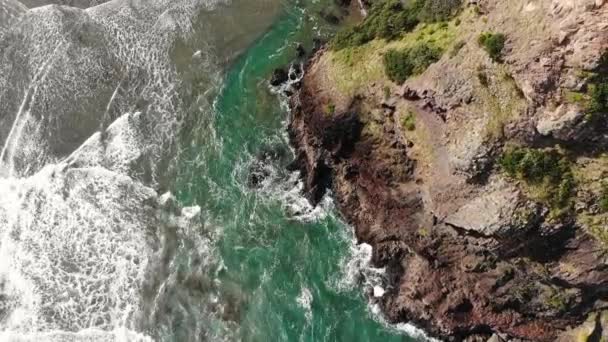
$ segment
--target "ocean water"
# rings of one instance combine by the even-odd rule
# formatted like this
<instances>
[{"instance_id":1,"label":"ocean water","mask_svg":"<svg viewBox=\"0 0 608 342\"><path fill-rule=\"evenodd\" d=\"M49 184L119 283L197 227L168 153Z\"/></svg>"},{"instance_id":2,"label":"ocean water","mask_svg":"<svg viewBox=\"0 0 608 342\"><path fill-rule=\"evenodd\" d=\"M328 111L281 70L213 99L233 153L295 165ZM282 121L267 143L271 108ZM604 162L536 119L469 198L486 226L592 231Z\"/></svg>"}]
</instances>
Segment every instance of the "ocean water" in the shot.
<instances>
[{"instance_id":1,"label":"ocean water","mask_svg":"<svg viewBox=\"0 0 608 342\"><path fill-rule=\"evenodd\" d=\"M302 198L297 174L285 170L292 157L286 135L287 108L282 97L267 82L272 69L294 61L297 42L311 48L313 37L328 37L334 29L316 15L330 1L260 0L207 1L199 0L28 1L25 6L15 0L0 0L0 307L0 341L424 341L424 335L410 325L386 325L372 298L384 291L384 270L370 267L371 248L356 244L351 228L342 222L328 197L315 209ZM252 171L266 177L252 185ZM60 8L49 3L77 6Z\"/></svg>"}]
</instances>

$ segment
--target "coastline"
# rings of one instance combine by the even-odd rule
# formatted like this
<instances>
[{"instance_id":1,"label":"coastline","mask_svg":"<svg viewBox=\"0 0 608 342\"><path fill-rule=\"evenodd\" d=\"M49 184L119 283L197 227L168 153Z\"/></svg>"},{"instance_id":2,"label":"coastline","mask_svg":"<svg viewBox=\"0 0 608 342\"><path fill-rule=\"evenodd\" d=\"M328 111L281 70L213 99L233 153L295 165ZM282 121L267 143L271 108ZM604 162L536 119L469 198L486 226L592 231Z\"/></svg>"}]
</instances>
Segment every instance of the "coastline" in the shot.
<instances>
[{"instance_id":1,"label":"coastline","mask_svg":"<svg viewBox=\"0 0 608 342\"><path fill-rule=\"evenodd\" d=\"M333 70L327 68L338 57L326 45L307 61L300 89L290 98L292 111L288 131L296 153L296 166L301 171L306 197L316 205L330 188L337 207L347 222L353 225L358 242L373 246L373 266L387 268L390 286L379 302L382 312L390 323L412 322L434 336L457 341L495 338L499 341L513 338L536 341L569 341L584 326L590 336L597 328L588 329L590 322L603 316L601 306L608 277L602 266L605 255L603 242L590 233L575 213L568 213L554 221L546 204L530 196L520 184L503 176L496 161L509 141L533 145L545 139L537 132L530 138L529 126L543 120L540 110L557 92L540 88L524 89L522 107L513 109L522 113L505 123L503 136L483 141L481 150L459 165L449 138L457 140L471 134L463 123L453 119L462 105L448 104L456 95L448 92L458 69L453 57L444 57L425 74L387 92L378 81L361 84L357 91L346 96L332 81ZM427 133L427 141L421 141L419 127L414 134L402 125L403 107L415 112L417 123ZM517 87L538 76L531 70L517 70L517 60L499 68L510 68ZM561 87L562 70L549 68L545 75ZM588 13L604 15L606 7L600 6ZM497 96L511 89L498 85ZM607 41L593 48L596 52L608 45ZM461 151L472 147L464 142ZM467 101L474 103L480 99L472 98ZM471 55L470 47L462 50Z\"/></svg>"}]
</instances>

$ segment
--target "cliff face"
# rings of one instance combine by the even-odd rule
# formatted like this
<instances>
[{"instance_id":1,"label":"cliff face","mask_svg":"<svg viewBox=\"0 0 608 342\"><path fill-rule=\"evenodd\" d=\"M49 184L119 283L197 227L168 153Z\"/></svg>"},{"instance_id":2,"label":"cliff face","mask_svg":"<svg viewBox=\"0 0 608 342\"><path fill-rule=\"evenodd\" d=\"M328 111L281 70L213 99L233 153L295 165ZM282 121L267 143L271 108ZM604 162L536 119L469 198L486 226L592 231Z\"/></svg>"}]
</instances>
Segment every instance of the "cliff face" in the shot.
<instances>
[{"instance_id":1,"label":"cliff face","mask_svg":"<svg viewBox=\"0 0 608 342\"><path fill-rule=\"evenodd\" d=\"M608 39L608 6L601 0L572 1L568 0L484 0L464 8L459 16L444 24L419 24L414 30L393 41L374 40L363 45L337 51L323 48L309 61L300 91L291 99L293 111L289 128L309 197L316 203L330 187L341 212L355 228L358 239L374 246L374 263L390 270L390 287L380 300L387 318L394 322L414 321L432 334L457 340L473 335L503 334L510 337L539 341L572 340L592 334L602 334L601 311L608 296L607 237L607 187L603 182L608 173L606 107L589 105L606 78ZM444 50L442 57L425 71L397 86L383 73L382 58L390 49L406 48L418 42L433 42ZM507 38L500 63L490 58L477 41L481 32L501 32ZM540 170L551 174L533 178L527 172L517 168L536 158L543 161ZM592 316L598 321L570 331ZM550 165L559 165L560 173L553 173Z\"/></svg>"}]
</instances>

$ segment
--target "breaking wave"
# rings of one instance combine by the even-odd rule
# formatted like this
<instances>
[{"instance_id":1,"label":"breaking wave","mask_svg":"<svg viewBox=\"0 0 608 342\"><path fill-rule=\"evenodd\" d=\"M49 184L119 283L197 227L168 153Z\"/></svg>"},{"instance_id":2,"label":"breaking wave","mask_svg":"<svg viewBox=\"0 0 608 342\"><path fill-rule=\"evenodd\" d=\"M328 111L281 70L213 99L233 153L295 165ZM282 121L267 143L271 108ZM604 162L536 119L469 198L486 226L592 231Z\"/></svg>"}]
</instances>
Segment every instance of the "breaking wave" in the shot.
<instances>
[{"instance_id":1,"label":"breaking wave","mask_svg":"<svg viewBox=\"0 0 608 342\"><path fill-rule=\"evenodd\" d=\"M0 339L11 341L146 341L175 335L179 324L163 314L175 307L193 314L187 331L179 335L191 341L227 338L235 334L233 326L206 329L215 319L213 301L191 300L197 296L215 296L213 275L221 266L211 242L217 229L206 221L200 207L182 207L169 192L165 194L179 150L177 140L185 118L194 111L199 115L210 115L212 110L206 98L220 87L223 63L251 40L254 34L243 37L215 31L210 22L217 19L216 9L230 3L215 0L81 1L80 8L52 5L28 9L16 0L0 0L0 224ZM231 51L218 51L219 37L238 42ZM209 287L210 291L200 292L200 287Z\"/></svg>"}]
</instances>

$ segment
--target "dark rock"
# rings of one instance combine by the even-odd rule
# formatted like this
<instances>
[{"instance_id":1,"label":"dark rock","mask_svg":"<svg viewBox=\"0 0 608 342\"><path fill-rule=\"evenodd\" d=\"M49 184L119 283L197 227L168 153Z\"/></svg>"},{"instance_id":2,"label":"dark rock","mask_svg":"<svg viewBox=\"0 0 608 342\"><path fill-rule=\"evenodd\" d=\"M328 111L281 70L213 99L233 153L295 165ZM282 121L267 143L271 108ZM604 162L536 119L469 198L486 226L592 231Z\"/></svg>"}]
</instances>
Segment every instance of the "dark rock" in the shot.
<instances>
[{"instance_id":1,"label":"dark rock","mask_svg":"<svg viewBox=\"0 0 608 342\"><path fill-rule=\"evenodd\" d=\"M256 161L250 167L248 179L248 183L247 183L250 188L259 188L262 184L264 180L270 176L270 172L266 169L262 163Z\"/></svg>"},{"instance_id":2,"label":"dark rock","mask_svg":"<svg viewBox=\"0 0 608 342\"><path fill-rule=\"evenodd\" d=\"M271 78L270 83L273 86L278 86L286 82L289 78L288 72L281 68L278 68L273 71Z\"/></svg>"},{"instance_id":3,"label":"dark rock","mask_svg":"<svg viewBox=\"0 0 608 342\"><path fill-rule=\"evenodd\" d=\"M320 50L324 44L324 41L319 38L314 38L313 40L313 44L312 53L314 53Z\"/></svg>"},{"instance_id":4,"label":"dark rock","mask_svg":"<svg viewBox=\"0 0 608 342\"><path fill-rule=\"evenodd\" d=\"M351 2L351 0L334 0L334 3L339 6L342 7L346 7L350 6Z\"/></svg>"},{"instance_id":5,"label":"dark rock","mask_svg":"<svg viewBox=\"0 0 608 342\"><path fill-rule=\"evenodd\" d=\"M337 16L332 12L325 12L323 10L320 14L323 19L330 24L334 25L338 25L340 22L340 18Z\"/></svg>"},{"instance_id":6,"label":"dark rock","mask_svg":"<svg viewBox=\"0 0 608 342\"><path fill-rule=\"evenodd\" d=\"M306 55L306 51L302 44L298 44L296 48L296 56L299 58L304 58Z\"/></svg>"}]
</instances>

